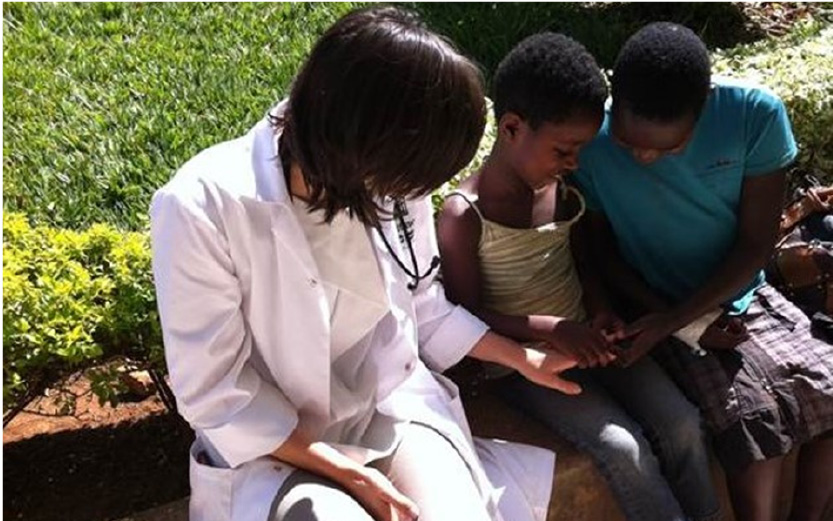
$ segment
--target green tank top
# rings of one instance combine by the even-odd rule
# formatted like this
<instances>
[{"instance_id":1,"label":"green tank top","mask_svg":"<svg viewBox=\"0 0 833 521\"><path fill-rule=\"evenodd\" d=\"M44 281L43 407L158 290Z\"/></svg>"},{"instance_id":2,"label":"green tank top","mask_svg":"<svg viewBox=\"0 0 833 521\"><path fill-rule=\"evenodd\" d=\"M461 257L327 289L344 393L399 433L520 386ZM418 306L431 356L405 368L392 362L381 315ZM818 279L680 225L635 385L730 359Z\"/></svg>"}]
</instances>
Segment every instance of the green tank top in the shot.
<instances>
[{"instance_id":1,"label":"green tank top","mask_svg":"<svg viewBox=\"0 0 833 521\"><path fill-rule=\"evenodd\" d=\"M569 185L565 189L576 196L580 205L578 213L569 220L549 223L535 228L523 229L511 228L486 219L477 205L477 197L458 191L452 192L449 196L461 196L474 209L481 222L481 231L478 249L482 282L482 305L487 310L508 315L552 315L582 322L586 316L582 299L583 292L573 259L570 243L570 230L585 212L585 201L580 192Z\"/></svg>"}]
</instances>

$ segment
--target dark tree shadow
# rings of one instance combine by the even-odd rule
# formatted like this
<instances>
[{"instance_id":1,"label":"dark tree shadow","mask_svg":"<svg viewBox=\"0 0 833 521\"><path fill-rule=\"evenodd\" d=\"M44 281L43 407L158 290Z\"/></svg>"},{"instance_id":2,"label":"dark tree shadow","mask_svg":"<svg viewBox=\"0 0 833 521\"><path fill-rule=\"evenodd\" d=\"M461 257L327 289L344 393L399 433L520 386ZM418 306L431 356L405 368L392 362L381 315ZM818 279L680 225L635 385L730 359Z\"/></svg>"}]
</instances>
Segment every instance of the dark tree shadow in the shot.
<instances>
[{"instance_id":1,"label":"dark tree shadow","mask_svg":"<svg viewBox=\"0 0 833 521\"><path fill-rule=\"evenodd\" d=\"M762 38L763 33L747 20L740 7L732 3L626 3L604 4L560 3L404 3L420 14L431 28L449 37L466 53L478 61L489 78L500 60L518 41L534 33L546 30L561 32L581 41L594 55L602 67L611 68L620 47L628 37L645 24L654 21L671 21L685 25L701 36L710 48L728 47Z\"/></svg>"}]
</instances>

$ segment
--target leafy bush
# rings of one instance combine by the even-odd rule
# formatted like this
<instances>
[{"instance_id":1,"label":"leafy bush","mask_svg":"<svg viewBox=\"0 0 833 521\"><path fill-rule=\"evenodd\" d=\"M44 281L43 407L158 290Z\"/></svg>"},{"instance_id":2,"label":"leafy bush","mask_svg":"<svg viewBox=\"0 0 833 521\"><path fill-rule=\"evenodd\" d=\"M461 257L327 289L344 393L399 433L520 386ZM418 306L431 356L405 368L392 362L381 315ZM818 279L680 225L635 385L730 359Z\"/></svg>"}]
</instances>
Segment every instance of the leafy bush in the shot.
<instances>
[{"instance_id":1,"label":"leafy bush","mask_svg":"<svg viewBox=\"0 0 833 521\"><path fill-rule=\"evenodd\" d=\"M764 36L748 19L739 3L645 3L633 2L579 3L512 2L504 3L480 2L473 3L455 2L406 2L407 6L419 12L432 28L450 37L459 47L482 65L488 79L504 55L522 39L535 33L546 30L564 33L583 43L603 67L611 68L619 50L626 39L646 23L658 20L672 21L688 26L702 37L710 48L731 46Z\"/></svg>"},{"instance_id":2,"label":"leafy bush","mask_svg":"<svg viewBox=\"0 0 833 521\"><path fill-rule=\"evenodd\" d=\"M816 172L829 183L833 182L833 26L807 25L785 38L765 41L717 52L714 57L715 70L723 74L757 81L771 88L785 101L800 149L799 168Z\"/></svg>"},{"instance_id":3,"label":"leafy bush","mask_svg":"<svg viewBox=\"0 0 833 521\"><path fill-rule=\"evenodd\" d=\"M126 357L143 363L150 367L163 367L163 355L160 329L150 268L151 256L147 234L137 232L123 233L109 226L97 224L82 232L55 229L44 226L31 227L23 214L6 212L3 217L3 352L3 384L4 410L8 411L72 372L115 357ZM97 385L99 398L113 400L114 381Z\"/></svg>"}]
</instances>

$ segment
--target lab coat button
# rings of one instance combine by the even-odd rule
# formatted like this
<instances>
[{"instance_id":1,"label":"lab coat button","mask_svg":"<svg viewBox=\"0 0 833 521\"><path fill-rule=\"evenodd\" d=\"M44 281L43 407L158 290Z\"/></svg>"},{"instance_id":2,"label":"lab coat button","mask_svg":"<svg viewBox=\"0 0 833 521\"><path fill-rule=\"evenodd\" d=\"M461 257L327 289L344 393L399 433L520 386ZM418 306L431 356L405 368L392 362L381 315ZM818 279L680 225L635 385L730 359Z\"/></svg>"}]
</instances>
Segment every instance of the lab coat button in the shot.
<instances>
[{"instance_id":1,"label":"lab coat button","mask_svg":"<svg viewBox=\"0 0 833 521\"><path fill-rule=\"evenodd\" d=\"M316 279L312 278L309 278L308 280L310 287L315 287L317 284L318 283Z\"/></svg>"},{"instance_id":2,"label":"lab coat button","mask_svg":"<svg viewBox=\"0 0 833 521\"><path fill-rule=\"evenodd\" d=\"M414 365L412 361L411 363L410 361L405 364L405 370L408 372L412 371Z\"/></svg>"}]
</instances>

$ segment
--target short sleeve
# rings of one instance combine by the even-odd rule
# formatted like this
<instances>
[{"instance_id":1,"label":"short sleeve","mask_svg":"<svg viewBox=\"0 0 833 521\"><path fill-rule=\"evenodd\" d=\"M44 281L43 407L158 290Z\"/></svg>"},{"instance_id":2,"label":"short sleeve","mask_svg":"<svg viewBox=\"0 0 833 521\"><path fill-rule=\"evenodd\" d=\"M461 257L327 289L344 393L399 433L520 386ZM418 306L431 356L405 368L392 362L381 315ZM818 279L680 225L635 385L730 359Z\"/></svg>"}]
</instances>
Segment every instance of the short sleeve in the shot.
<instances>
[{"instance_id":1,"label":"short sleeve","mask_svg":"<svg viewBox=\"0 0 833 521\"><path fill-rule=\"evenodd\" d=\"M767 174L787 166L792 163L797 155L797 147L787 112L782 100L770 90L763 88L753 88L748 91L746 98L747 107L745 120L746 128L746 150L744 176L753 176Z\"/></svg>"}]
</instances>

